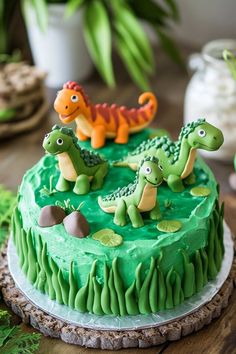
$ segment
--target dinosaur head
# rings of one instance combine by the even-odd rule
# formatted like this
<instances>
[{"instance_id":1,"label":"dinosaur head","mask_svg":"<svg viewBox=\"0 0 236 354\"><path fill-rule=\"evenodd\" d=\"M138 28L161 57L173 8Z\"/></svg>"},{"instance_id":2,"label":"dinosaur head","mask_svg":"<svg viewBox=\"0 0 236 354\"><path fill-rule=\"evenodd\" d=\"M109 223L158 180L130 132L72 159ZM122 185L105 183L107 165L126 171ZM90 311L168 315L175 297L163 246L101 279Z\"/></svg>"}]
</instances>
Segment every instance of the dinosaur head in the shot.
<instances>
[{"instance_id":1,"label":"dinosaur head","mask_svg":"<svg viewBox=\"0 0 236 354\"><path fill-rule=\"evenodd\" d=\"M139 170L139 179L143 180L146 183L151 187L156 187L162 183L163 179L162 167L159 164L158 160L154 157L147 157L141 162Z\"/></svg>"},{"instance_id":2,"label":"dinosaur head","mask_svg":"<svg viewBox=\"0 0 236 354\"><path fill-rule=\"evenodd\" d=\"M224 138L222 133L219 129L202 119L198 120L198 121L190 123L186 126L185 125L186 133L182 135L187 138L189 143L191 147L198 149L201 149L209 151L213 151L218 150L223 143L224 142Z\"/></svg>"},{"instance_id":3,"label":"dinosaur head","mask_svg":"<svg viewBox=\"0 0 236 354\"><path fill-rule=\"evenodd\" d=\"M46 134L44 139L43 142L43 147L45 151L53 155L55 155L68 151L71 146L74 142L75 138L76 139L72 130L73 129L67 128L61 128L58 126L54 126L51 132Z\"/></svg>"},{"instance_id":4,"label":"dinosaur head","mask_svg":"<svg viewBox=\"0 0 236 354\"><path fill-rule=\"evenodd\" d=\"M59 91L56 98L54 102L54 109L59 115L60 120L64 123L67 124L73 121L77 117L81 114L85 115L85 113L89 105L87 96L85 94L81 86L80 86L75 82L69 81L63 85L63 90Z\"/></svg>"}]
</instances>

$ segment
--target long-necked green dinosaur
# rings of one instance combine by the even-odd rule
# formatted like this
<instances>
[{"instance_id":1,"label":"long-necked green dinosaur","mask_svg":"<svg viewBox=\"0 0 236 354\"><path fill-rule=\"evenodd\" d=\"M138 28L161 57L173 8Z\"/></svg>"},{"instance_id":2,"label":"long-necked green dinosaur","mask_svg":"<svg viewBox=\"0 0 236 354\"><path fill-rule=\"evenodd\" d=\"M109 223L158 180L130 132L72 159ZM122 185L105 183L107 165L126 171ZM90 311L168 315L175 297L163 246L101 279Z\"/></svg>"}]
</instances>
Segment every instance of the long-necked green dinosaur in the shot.
<instances>
[{"instance_id":1,"label":"long-necked green dinosaur","mask_svg":"<svg viewBox=\"0 0 236 354\"><path fill-rule=\"evenodd\" d=\"M184 189L183 179L186 183L190 184L195 182L195 178L193 173L193 169L196 156L197 149L212 151L219 149L224 140L222 132L212 125L205 121L205 119L200 119L196 121L189 123L182 128L177 142L173 142L167 137L157 137L143 142L133 151L121 161L114 162L113 166L128 166L132 169L136 170L140 161L146 156L154 156L159 159L159 162L163 169L163 175L172 191L179 192Z\"/></svg>"},{"instance_id":2,"label":"long-necked green dinosaur","mask_svg":"<svg viewBox=\"0 0 236 354\"><path fill-rule=\"evenodd\" d=\"M102 210L108 213L115 213L114 219L114 223L120 226L124 226L126 223L126 213L129 217L133 227L138 228L144 225L142 217L140 213L149 211L150 218L153 220L158 220L161 216L159 205L157 198L157 187L163 182L163 174L158 164L158 160L154 157L146 157L141 163L138 171L137 171L134 183L118 189L105 197L98 197L98 203Z\"/></svg>"},{"instance_id":3,"label":"long-necked green dinosaur","mask_svg":"<svg viewBox=\"0 0 236 354\"><path fill-rule=\"evenodd\" d=\"M61 128L57 125L52 128L52 131L45 136L43 143L44 150L53 155L57 155L59 163L60 176L56 186L57 190L62 192L70 190L70 182L75 182L73 190L76 194L87 194L90 190L90 182L91 184L91 189L96 190L102 187L104 179L108 171L108 162L104 160L97 154L82 148L78 145L78 140L71 128Z\"/></svg>"}]
</instances>

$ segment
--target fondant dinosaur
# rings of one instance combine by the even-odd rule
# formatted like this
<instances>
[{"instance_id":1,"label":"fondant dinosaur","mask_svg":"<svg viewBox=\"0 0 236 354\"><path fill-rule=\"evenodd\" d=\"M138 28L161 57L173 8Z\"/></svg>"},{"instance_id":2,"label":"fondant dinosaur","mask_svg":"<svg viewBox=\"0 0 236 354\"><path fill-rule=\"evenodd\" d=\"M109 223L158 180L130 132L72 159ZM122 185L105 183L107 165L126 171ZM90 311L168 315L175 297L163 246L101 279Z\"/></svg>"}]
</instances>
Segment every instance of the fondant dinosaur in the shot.
<instances>
[{"instance_id":1,"label":"fondant dinosaur","mask_svg":"<svg viewBox=\"0 0 236 354\"><path fill-rule=\"evenodd\" d=\"M140 95L139 100L139 104L143 104L148 101L144 106L137 109L127 109L125 106L119 107L113 103L110 107L108 104L95 104L90 103L81 86L80 86L75 82L67 82L59 92L54 103L54 107L60 118L63 123L67 124L75 120L77 125L76 134L81 141L86 141L90 136L91 140L91 144L93 148L101 148L105 143L106 138L114 138L116 143L121 144L125 144L128 142L129 134L139 132L150 124L154 117L158 106L156 97L150 92L146 92Z\"/></svg>"},{"instance_id":2,"label":"fondant dinosaur","mask_svg":"<svg viewBox=\"0 0 236 354\"><path fill-rule=\"evenodd\" d=\"M108 162L104 160L97 154L81 148L78 144L78 140L71 128L61 128L57 125L53 127L51 132L46 135L43 142L43 146L46 151L47 152L53 155L57 155L59 163L60 176L56 186L57 190L62 192L70 190L70 181L75 183L73 190L76 194L87 194L90 190L90 183L92 190L96 190L102 187L104 179L108 171Z\"/></svg>"},{"instance_id":3,"label":"fondant dinosaur","mask_svg":"<svg viewBox=\"0 0 236 354\"><path fill-rule=\"evenodd\" d=\"M218 129L205 121L205 119L199 119L199 120L189 123L185 126L182 129L177 142L173 142L167 137L158 137L142 142L137 148L121 161L115 162L114 166L128 166L133 169L136 170L140 161L146 156L154 156L159 159L160 164L163 169L163 175L169 186L174 192L179 192L184 189L183 180L188 184L191 184L195 182L195 177L193 173L193 168L196 156L197 149L212 151L219 149L224 140L222 132Z\"/></svg>"},{"instance_id":4,"label":"fondant dinosaur","mask_svg":"<svg viewBox=\"0 0 236 354\"><path fill-rule=\"evenodd\" d=\"M159 205L157 198L157 187L162 183L163 179L162 172L158 165L158 160L154 157L146 157L141 163L138 171L136 174L136 178L133 184L120 188L105 197L98 197L98 203L102 210L108 213L115 213L114 219L114 223L120 226L124 226L126 223L126 214L128 214L133 227L138 228L144 225L142 217L140 213L149 211L149 215L152 220L158 220L161 216Z\"/></svg>"}]
</instances>

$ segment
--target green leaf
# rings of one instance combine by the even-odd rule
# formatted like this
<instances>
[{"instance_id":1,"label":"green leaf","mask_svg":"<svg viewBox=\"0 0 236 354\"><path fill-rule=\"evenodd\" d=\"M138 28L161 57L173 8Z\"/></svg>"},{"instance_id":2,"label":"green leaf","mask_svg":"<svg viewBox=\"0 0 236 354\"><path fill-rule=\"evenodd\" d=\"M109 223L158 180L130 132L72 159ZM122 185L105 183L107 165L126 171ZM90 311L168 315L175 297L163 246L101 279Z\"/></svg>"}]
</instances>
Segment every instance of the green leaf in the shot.
<instances>
[{"instance_id":1,"label":"green leaf","mask_svg":"<svg viewBox=\"0 0 236 354\"><path fill-rule=\"evenodd\" d=\"M136 43L135 38L132 38L132 34L130 34L129 30L120 22L116 21L114 24L116 30L119 35L123 40L127 42L128 46L133 57L135 57L135 58L137 62L140 67L141 68L148 73L153 73L154 69L154 67L149 63L148 62L143 55L143 53L138 47L138 43Z\"/></svg>"},{"instance_id":2,"label":"green leaf","mask_svg":"<svg viewBox=\"0 0 236 354\"><path fill-rule=\"evenodd\" d=\"M140 0L134 0L131 2L131 6L134 11L138 17L143 19L147 21L160 26L164 26L165 24L166 19L168 18L168 14L166 10L158 4L158 3L151 0L144 0L146 1Z\"/></svg>"},{"instance_id":3,"label":"green leaf","mask_svg":"<svg viewBox=\"0 0 236 354\"><path fill-rule=\"evenodd\" d=\"M236 80L236 58L234 54L228 50L224 50L222 54L225 61L229 69L234 80Z\"/></svg>"},{"instance_id":4,"label":"green leaf","mask_svg":"<svg viewBox=\"0 0 236 354\"><path fill-rule=\"evenodd\" d=\"M154 26L154 28L156 31L158 35L160 42L161 45L164 50L169 57L180 66L180 67L185 68L185 65L182 57L179 50L174 41L167 33L161 30L156 26Z\"/></svg>"},{"instance_id":5,"label":"green leaf","mask_svg":"<svg viewBox=\"0 0 236 354\"><path fill-rule=\"evenodd\" d=\"M111 3L114 13L114 17L115 21L123 24L123 25L130 34L137 45L140 51L143 55L145 59L151 67L154 67L154 58L152 49L148 37L145 32L142 28L141 25L130 8L126 6L126 3L121 0L117 0L112 2Z\"/></svg>"},{"instance_id":6,"label":"green leaf","mask_svg":"<svg viewBox=\"0 0 236 354\"><path fill-rule=\"evenodd\" d=\"M48 24L48 10L46 0L30 0L32 1L27 0L23 0L22 9L22 11L27 21L28 21L28 17L30 16L30 12L29 11L30 9L35 11L36 19L39 27L42 32L46 32Z\"/></svg>"},{"instance_id":7,"label":"green leaf","mask_svg":"<svg viewBox=\"0 0 236 354\"><path fill-rule=\"evenodd\" d=\"M96 1L89 2L85 10L84 19L84 33L85 39L88 49L95 64L98 70L102 77L109 86L113 87L115 83L112 63L111 56L112 45L111 36L111 31L109 19L107 12L102 2L95 0Z\"/></svg>"},{"instance_id":8,"label":"green leaf","mask_svg":"<svg viewBox=\"0 0 236 354\"><path fill-rule=\"evenodd\" d=\"M69 0L66 5L65 16L66 20L67 19L73 15L74 15L76 11L80 8L84 1L85 0Z\"/></svg>"},{"instance_id":9,"label":"green leaf","mask_svg":"<svg viewBox=\"0 0 236 354\"><path fill-rule=\"evenodd\" d=\"M194 187L190 190L190 194L195 197L205 197L209 195L210 195L211 191L209 188L202 186L196 186L198 187Z\"/></svg>"},{"instance_id":10,"label":"green leaf","mask_svg":"<svg viewBox=\"0 0 236 354\"><path fill-rule=\"evenodd\" d=\"M150 87L147 78L135 60L135 59L132 55L126 42L123 40L117 35L115 39L115 43L117 50L123 61L130 75L133 80L137 85L139 87L143 90L146 91L150 90Z\"/></svg>"},{"instance_id":11,"label":"green leaf","mask_svg":"<svg viewBox=\"0 0 236 354\"><path fill-rule=\"evenodd\" d=\"M23 333L23 332L18 325L17 330L19 331L9 340L6 343L3 347L1 351L1 354L32 354L36 352L38 350L39 346L39 342L41 335L37 333Z\"/></svg>"},{"instance_id":12,"label":"green leaf","mask_svg":"<svg viewBox=\"0 0 236 354\"><path fill-rule=\"evenodd\" d=\"M11 327L7 326L2 325L1 327L0 325L0 348L1 348L8 338L13 336L13 335L16 331L16 327L9 328Z\"/></svg>"},{"instance_id":13,"label":"green leaf","mask_svg":"<svg viewBox=\"0 0 236 354\"><path fill-rule=\"evenodd\" d=\"M173 19L173 20L178 21L179 21L180 18L179 13L178 7L175 1L176 0L165 0L166 3L170 10L170 14Z\"/></svg>"}]
</instances>

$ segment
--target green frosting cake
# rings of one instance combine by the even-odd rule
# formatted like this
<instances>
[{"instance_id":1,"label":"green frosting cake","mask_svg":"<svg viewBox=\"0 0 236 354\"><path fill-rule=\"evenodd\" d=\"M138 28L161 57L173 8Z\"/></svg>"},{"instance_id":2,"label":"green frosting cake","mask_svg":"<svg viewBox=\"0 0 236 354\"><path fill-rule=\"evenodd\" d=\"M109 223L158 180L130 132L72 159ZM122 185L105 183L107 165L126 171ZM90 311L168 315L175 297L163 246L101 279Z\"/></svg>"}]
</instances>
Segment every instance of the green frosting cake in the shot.
<instances>
[{"instance_id":1,"label":"green frosting cake","mask_svg":"<svg viewBox=\"0 0 236 354\"><path fill-rule=\"evenodd\" d=\"M208 166L198 157L193 169L196 177L195 185L187 186L183 192L175 193L164 182L158 189L158 196L162 217L158 222L144 217L144 226L135 230L129 221L126 226L121 227L113 224L113 215L102 212L97 202L99 195L103 196L119 187L134 182L135 172L128 168L111 166L105 178L103 188L84 195L76 195L73 191L59 192L54 189L59 175L57 156L45 155L36 165L25 174L18 195L18 205L13 216L12 227L12 234L19 258L19 263L30 282L40 291L48 294L51 299L81 312L88 312L98 315L132 315L153 313L176 306L202 289L207 282L215 277L220 269L224 252L223 237L223 206L219 207L218 199L219 195L217 182ZM68 233L63 223L48 227L40 227L38 222L42 208L48 205L67 205L66 214L69 209L75 209L82 203L81 212L88 222L90 229L88 237L78 238ZM103 148L99 150L99 154L110 162L125 156L150 135L150 131L146 130L141 133L131 136L127 145L121 147L111 141ZM87 142L79 144L86 148L91 148ZM49 186L49 176L53 185Z\"/></svg>"}]
</instances>

